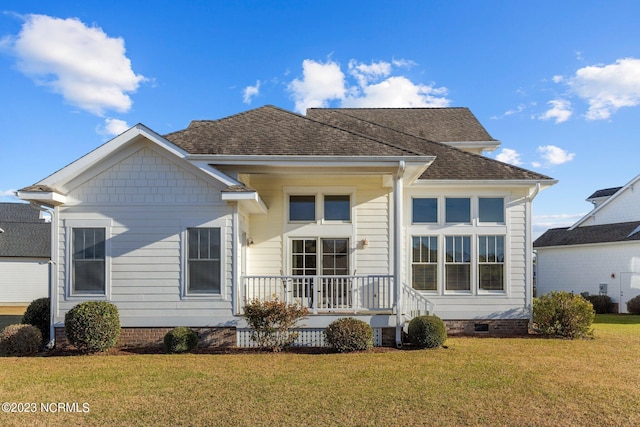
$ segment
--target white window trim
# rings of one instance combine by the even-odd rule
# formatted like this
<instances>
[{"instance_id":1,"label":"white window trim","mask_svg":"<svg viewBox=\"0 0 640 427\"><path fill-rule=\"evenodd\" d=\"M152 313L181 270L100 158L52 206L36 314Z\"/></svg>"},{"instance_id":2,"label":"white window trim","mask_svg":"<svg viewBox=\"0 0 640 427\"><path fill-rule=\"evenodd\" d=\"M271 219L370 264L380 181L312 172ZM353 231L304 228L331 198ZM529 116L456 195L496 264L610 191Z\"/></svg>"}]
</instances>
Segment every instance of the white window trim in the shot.
<instances>
[{"instance_id":1,"label":"white window trim","mask_svg":"<svg viewBox=\"0 0 640 427\"><path fill-rule=\"evenodd\" d=\"M111 300L111 255L112 221L109 219L95 219L73 220L67 219L63 221L65 233L65 287L64 285L65 300L76 300L80 301L95 300ZM73 292L73 229L78 228L101 228L105 229L105 289L104 294L96 293L91 293Z\"/></svg>"},{"instance_id":2,"label":"white window trim","mask_svg":"<svg viewBox=\"0 0 640 427\"><path fill-rule=\"evenodd\" d=\"M289 236L286 243L284 262L284 270L288 276L293 274L292 258L293 250L293 240L315 240L317 247L317 254L316 252L317 262L316 270L318 276L322 276L322 249L321 241L324 239L346 239L348 242L348 253L349 271L347 275L352 275L355 270L355 256L357 242L351 237L343 235L301 236L295 235L297 236Z\"/></svg>"},{"instance_id":3,"label":"white window trim","mask_svg":"<svg viewBox=\"0 0 640 427\"><path fill-rule=\"evenodd\" d=\"M202 221L193 220L181 223L180 240L180 264L181 268L180 283L180 294L181 300L229 300L229 293L227 280L228 276L227 243L228 225L226 219L219 219L211 221L204 220ZM220 293L188 293L188 228L220 228Z\"/></svg>"},{"instance_id":4,"label":"white window trim","mask_svg":"<svg viewBox=\"0 0 640 427\"><path fill-rule=\"evenodd\" d=\"M434 233L430 234L427 233L423 234L409 234L409 251L410 253L408 257L409 261L409 266L408 270L409 282L414 290L418 292L423 293L426 295L439 295L442 288L442 278L443 272L441 266L441 252L442 254L441 245L442 235L438 233ZM436 290L420 290L413 288L413 237L435 237L436 239L437 256L436 265L437 272L436 283Z\"/></svg>"},{"instance_id":5,"label":"white window trim","mask_svg":"<svg viewBox=\"0 0 640 427\"><path fill-rule=\"evenodd\" d=\"M498 225L505 225L507 217L507 197L498 195L494 196L488 195L484 195L475 197L476 213L475 218L474 218L478 226L482 227L487 226ZM485 199L483 198L502 199L503 201L503 222L496 222L492 221L484 222L480 221L480 199Z\"/></svg>"},{"instance_id":6,"label":"white window trim","mask_svg":"<svg viewBox=\"0 0 640 427\"><path fill-rule=\"evenodd\" d=\"M508 250L509 240L509 235L500 233L495 234L483 233L479 233L475 235L476 245L477 247L480 236L491 237L500 236L504 238L504 260L502 264L503 266L503 290L485 290L480 288L480 281L479 268L480 264L479 257L479 247L474 255L475 261L476 277L476 288L478 295L490 295L505 296L508 292L508 276L507 274L509 270L510 254ZM490 262L485 264L491 264Z\"/></svg>"},{"instance_id":7,"label":"white window trim","mask_svg":"<svg viewBox=\"0 0 640 427\"><path fill-rule=\"evenodd\" d=\"M283 188L283 201L285 225L316 224L324 224L328 225L337 224L354 224L356 212L355 209L356 191L356 187L352 186L287 186ZM324 219L324 195L348 195L350 198L350 221L338 220L328 220ZM315 196L315 221L291 221L289 218L290 210L289 201L291 196Z\"/></svg>"}]
</instances>

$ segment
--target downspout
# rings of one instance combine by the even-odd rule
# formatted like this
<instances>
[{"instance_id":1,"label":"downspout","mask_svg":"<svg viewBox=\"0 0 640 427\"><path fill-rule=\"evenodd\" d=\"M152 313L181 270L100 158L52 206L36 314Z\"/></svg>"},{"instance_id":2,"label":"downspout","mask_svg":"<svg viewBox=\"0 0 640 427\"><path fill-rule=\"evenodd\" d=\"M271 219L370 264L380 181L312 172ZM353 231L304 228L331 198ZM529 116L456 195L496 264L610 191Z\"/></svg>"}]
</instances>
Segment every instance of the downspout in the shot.
<instances>
[{"instance_id":1,"label":"downspout","mask_svg":"<svg viewBox=\"0 0 640 427\"><path fill-rule=\"evenodd\" d=\"M51 236L50 251L50 259L48 262L48 273L49 278L48 291L48 295L50 303L50 310L49 314L50 318L49 342L44 346L48 349L54 348L55 344L54 314L57 310L57 298L55 298L54 287L56 282L55 278L57 277L57 264L54 260L54 256L57 252L58 243L57 238L57 220L58 220L55 208L50 208L31 201L30 205L34 208L42 212L47 213L51 216L50 229Z\"/></svg>"},{"instance_id":2,"label":"downspout","mask_svg":"<svg viewBox=\"0 0 640 427\"><path fill-rule=\"evenodd\" d=\"M529 284L525 286L525 305L529 311L529 324L533 326L533 309L532 305L533 297L533 276L532 272L533 268L533 262L532 257L533 251L532 228L532 202L539 192L541 185L538 181L532 193L526 197L526 216L529 220L525 232L525 264L526 268L525 273L525 284Z\"/></svg>"},{"instance_id":3,"label":"downspout","mask_svg":"<svg viewBox=\"0 0 640 427\"><path fill-rule=\"evenodd\" d=\"M402 330L404 322L403 315L403 303L402 298L403 294L402 290L401 271L402 260L401 259L402 238L403 198L403 177L405 170L405 164L404 160L400 160L397 171L394 177L394 186L393 190L394 200L394 222L393 226L394 238L394 252L393 269L395 289L396 313L396 345L398 348L402 347Z\"/></svg>"}]
</instances>

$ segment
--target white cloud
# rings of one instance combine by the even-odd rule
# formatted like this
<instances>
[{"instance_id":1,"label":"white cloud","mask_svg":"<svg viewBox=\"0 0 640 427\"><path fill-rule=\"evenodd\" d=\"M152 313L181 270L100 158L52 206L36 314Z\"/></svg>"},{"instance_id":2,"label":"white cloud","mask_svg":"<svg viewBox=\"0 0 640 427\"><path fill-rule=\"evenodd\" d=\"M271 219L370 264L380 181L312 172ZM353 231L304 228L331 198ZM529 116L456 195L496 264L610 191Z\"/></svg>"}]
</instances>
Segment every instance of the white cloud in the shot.
<instances>
[{"instance_id":1,"label":"white cloud","mask_svg":"<svg viewBox=\"0 0 640 427\"><path fill-rule=\"evenodd\" d=\"M560 75L557 75L552 77L552 81L555 83L562 83L560 82L564 81L564 77Z\"/></svg>"},{"instance_id":2,"label":"white cloud","mask_svg":"<svg viewBox=\"0 0 640 427\"><path fill-rule=\"evenodd\" d=\"M119 135L125 131L130 128L126 121L118 119L106 118L103 125L97 129L97 132L102 135L115 136Z\"/></svg>"},{"instance_id":3,"label":"white cloud","mask_svg":"<svg viewBox=\"0 0 640 427\"><path fill-rule=\"evenodd\" d=\"M640 105L640 59L626 58L618 59L614 64L590 66L584 67L576 71L575 75L569 80L569 85L575 94L588 102L589 107L585 117L589 120L607 119L620 108Z\"/></svg>"},{"instance_id":4,"label":"white cloud","mask_svg":"<svg viewBox=\"0 0 640 427\"><path fill-rule=\"evenodd\" d=\"M295 102L295 110L301 113L305 112L307 108L320 107L326 107L329 101L344 98L346 89L345 86L345 77L338 63L329 60L325 63L315 61L308 59L303 61L303 80L295 79L289 84L288 88L292 95Z\"/></svg>"},{"instance_id":5,"label":"white cloud","mask_svg":"<svg viewBox=\"0 0 640 427\"><path fill-rule=\"evenodd\" d=\"M575 153L570 153L556 146L550 145L545 146L539 146L537 150L541 155L544 160L546 165L560 165L566 163L570 161L575 157ZM539 163L535 162L534 166L538 167L541 166Z\"/></svg>"},{"instance_id":6,"label":"white cloud","mask_svg":"<svg viewBox=\"0 0 640 427\"><path fill-rule=\"evenodd\" d=\"M66 101L75 106L99 116L103 115L106 110L125 112L130 110L132 102L128 94L135 92L145 77L133 73L130 60L125 56L124 39L109 37L100 27L89 27L76 18L63 19L42 15L33 14L26 16L20 33L9 42L12 52L17 56L19 69L39 84L46 86L63 96Z\"/></svg>"},{"instance_id":7,"label":"white cloud","mask_svg":"<svg viewBox=\"0 0 640 427\"><path fill-rule=\"evenodd\" d=\"M520 158L522 156L515 150L507 148L503 148L500 153L496 155L496 160L506 163L518 166L523 164Z\"/></svg>"},{"instance_id":8,"label":"white cloud","mask_svg":"<svg viewBox=\"0 0 640 427\"><path fill-rule=\"evenodd\" d=\"M255 86L247 86L244 90L243 98L243 102L247 104L251 104L253 97L259 95L260 85L261 87L261 83L258 79Z\"/></svg>"},{"instance_id":9,"label":"white cloud","mask_svg":"<svg viewBox=\"0 0 640 427\"><path fill-rule=\"evenodd\" d=\"M573 112L572 109L571 104L569 101L562 99L557 99L546 102L552 107L537 118L544 120L555 119L556 124L564 122L568 120L571 116Z\"/></svg>"},{"instance_id":10,"label":"white cloud","mask_svg":"<svg viewBox=\"0 0 640 427\"><path fill-rule=\"evenodd\" d=\"M351 60L348 65L348 77L342 70L338 63L330 60L324 63L306 59L303 63L303 79L294 79L288 87L295 102L296 111L303 113L310 107L327 107L331 101L335 101L342 107L445 107L450 105L450 100L446 98L447 89L443 87L435 87L435 84L418 84L414 83L406 77L393 75L394 67L409 67L415 64L407 60L394 60L390 62L381 61L368 64L360 63L355 60ZM350 76L353 82L346 79Z\"/></svg>"}]
</instances>

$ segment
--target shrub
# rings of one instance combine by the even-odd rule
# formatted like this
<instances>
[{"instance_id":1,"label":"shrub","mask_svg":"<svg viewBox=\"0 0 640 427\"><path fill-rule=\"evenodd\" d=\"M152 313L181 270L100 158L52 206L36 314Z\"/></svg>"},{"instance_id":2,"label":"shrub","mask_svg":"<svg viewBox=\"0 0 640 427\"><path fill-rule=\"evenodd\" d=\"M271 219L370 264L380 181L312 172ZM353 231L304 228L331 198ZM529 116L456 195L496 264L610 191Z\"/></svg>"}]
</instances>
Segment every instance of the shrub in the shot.
<instances>
[{"instance_id":1,"label":"shrub","mask_svg":"<svg viewBox=\"0 0 640 427\"><path fill-rule=\"evenodd\" d=\"M167 353L182 353L194 350L198 344L198 336L196 332L187 327L176 327L167 333L164 337L164 345Z\"/></svg>"},{"instance_id":2,"label":"shrub","mask_svg":"<svg viewBox=\"0 0 640 427\"><path fill-rule=\"evenodd\" d=\"M48 342L50 333L50 299L47 297L41 298L32 301L27 308L22 318L22 323L32 325L36 327L40 330L42 336L43 344Z\"/></svg>"},{"instance_id":3,"label":"shrub","mask_svg":"<svg viewBox=\"0 0 640 427\"><path fill-rule=\"evenodd\" d=\"M118 311L116 306L106 301L89 301L78 304L65 314L65 331L68 341L81 351L88 352L104 351L114 346L120 334L120 323Z\"/></svg>"},{"instance_id":4,"label":"shrub","mask_svg":"<svg viewBox=\"0 0 640 427\"><path fill-rule=\"evenodd\" d=\"M0 334L0 356L25 356L35 354L38 350L42 341L42 335L39 329L33 325L21 324L13 324L4 328Z\"/></svg>"},{"instance_id":5,"label":"shrub","mask_svg":"<svg viewBox=\"0 0 640 427\"><path fill-rule=\"evenodd\" d=\"M367 350L373 347L373 330L370 325L363 321L350 317L338 319L334 321L325 329L324 333L328 344L335 348L339 352L349 352Z\"/></svg>"},{"instance_id":6,"label":"shrub","mask_svg":"<svg viewBox=\"0 0 640 427\"><path fill-rule=\"evenodd\" d=\"M611 313L613 306L612 301L610 297L606 295L589 295L584 298L588 301L591 302L596 314L604 314Z\"/></svg>"},{"instance_id":7,"label":"shrub","mask_svg":"<svg viewBox=\"0 0 640 427\"><path fill-rule=\"evenodd\" d=\"M627 311L632 314L640 314L640 295L637 296L627 301Z\"/></svg>"},{"instance_id":8,"label":"shrub","mask_svg":"<svg viewBox=\"0 0 640 427\"><path fill-rule=\"evenodd\" d=\"M409 342L418 347L423 348L436 348L443 345L447 337L446 328L444 323L437 315L424 315L413 318L410 322L408 328L408 336Z\"/></svg>"},{"instance_id":9,"label":"shrub","mask_svg":"<svg viewBox=\"0 0 640 427\"><path fill-rule=\"evenodd\" d=\"M533 318L534 328L544 335L571 338L583 338L592 336L592 331L590 331L590 327L595 317L595 313L592 304L581 296L566 292L557 292L553 291L533 300Z\"/></svg>"},{"instance_id":10,"label":"shrub","mask_svg":"<svg viewBox=\"0 0 640 427\"><path fill-rule=\"evenodd\" d=\"M277 352L290 345L297 339L298 333L291 330L294 327L298 320L307 315L308 311L306 307L283 302L276 299L271 301L262 301L255 299L244 306L244 315L251 330L251 339L258 344L260 348Z\"/></svg>"}]
</instances>

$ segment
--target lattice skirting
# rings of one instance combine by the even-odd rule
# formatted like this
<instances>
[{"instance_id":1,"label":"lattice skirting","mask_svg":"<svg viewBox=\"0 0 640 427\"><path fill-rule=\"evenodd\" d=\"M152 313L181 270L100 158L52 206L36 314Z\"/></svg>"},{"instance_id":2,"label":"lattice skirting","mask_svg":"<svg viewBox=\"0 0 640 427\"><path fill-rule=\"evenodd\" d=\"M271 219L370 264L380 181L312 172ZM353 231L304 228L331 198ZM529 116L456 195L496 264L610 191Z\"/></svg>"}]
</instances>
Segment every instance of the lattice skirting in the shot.
<instances>
[{"instance_id":1,"label":"lattice skirting","mask_svg":"<svg viewBox=\"0 0 640 427\"><path fill-rule=\"evenodd\" d=\"M324 335L324 328L303 328L295 330L300 334L292 346L309 347L323 347L327 346ZM247 328L238 328L236 331L236 345L239 347L255 347L257 346L255 342L251 340L251 330ZM383 346L383 328L373 328L374 346Z\"/></svg>"}]
</instances>

